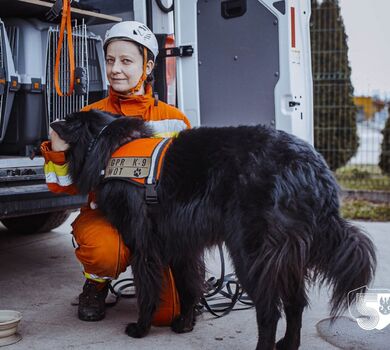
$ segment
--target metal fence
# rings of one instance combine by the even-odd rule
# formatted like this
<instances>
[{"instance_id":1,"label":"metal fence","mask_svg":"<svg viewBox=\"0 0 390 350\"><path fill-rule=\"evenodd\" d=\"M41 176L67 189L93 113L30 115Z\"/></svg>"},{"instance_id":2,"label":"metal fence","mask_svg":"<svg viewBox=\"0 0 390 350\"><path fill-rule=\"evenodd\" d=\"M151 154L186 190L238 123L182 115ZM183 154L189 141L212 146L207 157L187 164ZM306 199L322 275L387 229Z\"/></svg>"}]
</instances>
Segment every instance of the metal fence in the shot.
<instances>
[{"instance_id":1,"label":"metal fence","mask_svg":"<svg viewBox=\"0 0 390 350\"><path fill-rule=\"evenodd\" d=\"M359 139L359 146L354 156L349 161L346 166L342 167L335 172L340 182L345 188L375 190L390 190L390 177L386 175L379 165L380 156L384 151L382 146L383 142L383 132L387 118L389 117L388 108L384 108L367 118L362 118L362 110L359 111L357 117L357 132Z\"/></svg>"},{"instance_id":2,"label":"metal fence","mask_svg":"<svg viewBox=\"0 0 390 350\"><path fill-rule=\"evenodd\" d=\"M390 102L383 98L372 96L360 96L355 94L351 80L351 69L348 58L348 46L347 35L337 1L333 0L316 1L312 0L311 35L314 101L314 124L315 146L319 152L323 154L329 165L336 175L342 187L346 189L390 191L390 182L389 171L384 168L380 161L386 151L386 146L383 140L383 133L389 114ZM389 153L387 148L387 157L390 157Z\"/></svg>"}]
</instances>

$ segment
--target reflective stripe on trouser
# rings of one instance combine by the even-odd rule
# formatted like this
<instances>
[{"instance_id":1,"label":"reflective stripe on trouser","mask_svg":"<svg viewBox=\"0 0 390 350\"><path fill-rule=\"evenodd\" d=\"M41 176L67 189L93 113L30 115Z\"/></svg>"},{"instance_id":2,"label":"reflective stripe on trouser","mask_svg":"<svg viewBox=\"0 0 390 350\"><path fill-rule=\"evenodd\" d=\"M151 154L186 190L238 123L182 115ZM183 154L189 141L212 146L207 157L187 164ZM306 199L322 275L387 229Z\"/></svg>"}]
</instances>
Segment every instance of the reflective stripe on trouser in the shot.
<instances>
[{"instance_id":1,"label":"reflective stripe on trouser","mask_svg":"<svg viewBox=\"0 0 390 350\"><path fill-rule=\"evenodd\" d=\"M78 259L82 264L84 268L84 273L87 278L91 277L98 282L102 282L108 279L116 279L120 273L124 272L129 264L131 256L129 249L125 245L121 237L117 230L107 221L98 209L94 210L87 208L83 208L80 214L72 224L74 237L78 246L75 251ZM160 326L166 326L170 325L175 317L179 315L180 311L180 305L174 281L170 269L166 268L163 274L163 287L160 304L153 318L153 325Z\"/></svg>"},{"instance_id":2,"label":"reflective stripe on trouser","mask_svg":"<svg viewBox=\"0 0 390 350\"><path fill-rule=\"evenodd\" d=\"M114 279L110 277L100 276L94 274L88 273L84 271L84 276L88 279L95 281L95 282L104 283L108 281L112 281L110 280Z\"/></svg>"}]
</instances>

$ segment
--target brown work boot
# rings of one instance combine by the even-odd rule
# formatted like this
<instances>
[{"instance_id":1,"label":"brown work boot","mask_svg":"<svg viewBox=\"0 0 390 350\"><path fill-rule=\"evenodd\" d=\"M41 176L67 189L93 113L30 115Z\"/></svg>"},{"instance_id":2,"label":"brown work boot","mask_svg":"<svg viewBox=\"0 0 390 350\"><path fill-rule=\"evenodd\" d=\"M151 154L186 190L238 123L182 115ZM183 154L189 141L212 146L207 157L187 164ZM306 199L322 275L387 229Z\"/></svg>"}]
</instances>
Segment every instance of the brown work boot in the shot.
<instances>
[{"instance_id":1,"label":"brown work boot","mask_svg":"<svg viewBox=\"0 0 390 350\"><path fill-rule=\"evenodd\" d=\"M105 317L105 300L108 293L108 283L101 283L93 281L94 280L87 279L83 287L83 292L79 295L78 316L80 320L87 321L99 321Z\"/></svg>"}]
</instances>

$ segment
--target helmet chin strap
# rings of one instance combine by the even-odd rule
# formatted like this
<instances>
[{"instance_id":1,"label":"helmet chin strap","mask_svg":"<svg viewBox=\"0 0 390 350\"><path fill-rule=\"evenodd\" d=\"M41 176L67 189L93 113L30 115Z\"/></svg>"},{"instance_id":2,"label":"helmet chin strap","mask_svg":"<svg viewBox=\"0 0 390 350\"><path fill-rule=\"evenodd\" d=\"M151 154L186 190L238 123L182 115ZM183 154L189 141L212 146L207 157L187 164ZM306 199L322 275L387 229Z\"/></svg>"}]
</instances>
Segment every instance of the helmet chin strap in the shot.
<instances>
[{"instance_id":1,"label":"helmet chin strap","mask_svg":"<svg viewBox=\"0 0 390 350\"><path fill-rule=\"evenodd\" d=\"M133 94L141 89L142 86L147 77L146 71L147 65L147 50L145 46L143 49L143 71L142 75L139 80L136 86L135 86L129 90L129 94Z\"/></svg>"}]
</instances>

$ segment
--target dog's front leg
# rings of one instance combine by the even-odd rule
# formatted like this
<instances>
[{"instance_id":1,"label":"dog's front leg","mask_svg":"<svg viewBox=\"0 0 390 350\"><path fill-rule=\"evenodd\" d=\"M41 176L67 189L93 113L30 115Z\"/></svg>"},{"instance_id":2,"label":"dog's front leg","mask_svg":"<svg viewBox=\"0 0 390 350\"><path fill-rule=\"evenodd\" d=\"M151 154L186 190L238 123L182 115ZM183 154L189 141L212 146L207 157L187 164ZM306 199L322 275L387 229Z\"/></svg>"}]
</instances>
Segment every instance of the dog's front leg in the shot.
<instances>
[{"instance_id":1,"label":"dog's front leg","mask_svg":"<svg viewBox=\"0 0 390 350\"><path fill-rule=\"evenodd\" d=\"M133 259L132 266L136 290L139 316L137 322L128 324L126 330L126 334L135 338L140 338L146 336L150 329L152 317L158 306L162 285L162 267L159 260L151 255L136 254Z\"/></svg>"},{"instance_id":2,"label":"dog's front leg","mask_svg":"<svg viewBox=\"0 0 390 350\"><path fill-rule=\"evenodd\" d=\"M198 304L203 293L204 288L205 268L203 257L204 256L193 252L180 259L176 259L175 263L171 266L180 300L181 309L181 313L173 322L171 326L172 330L177 333L191 332L195 324L195 318L194 309L196 304Z\"/></svg>"}]
</instances>

